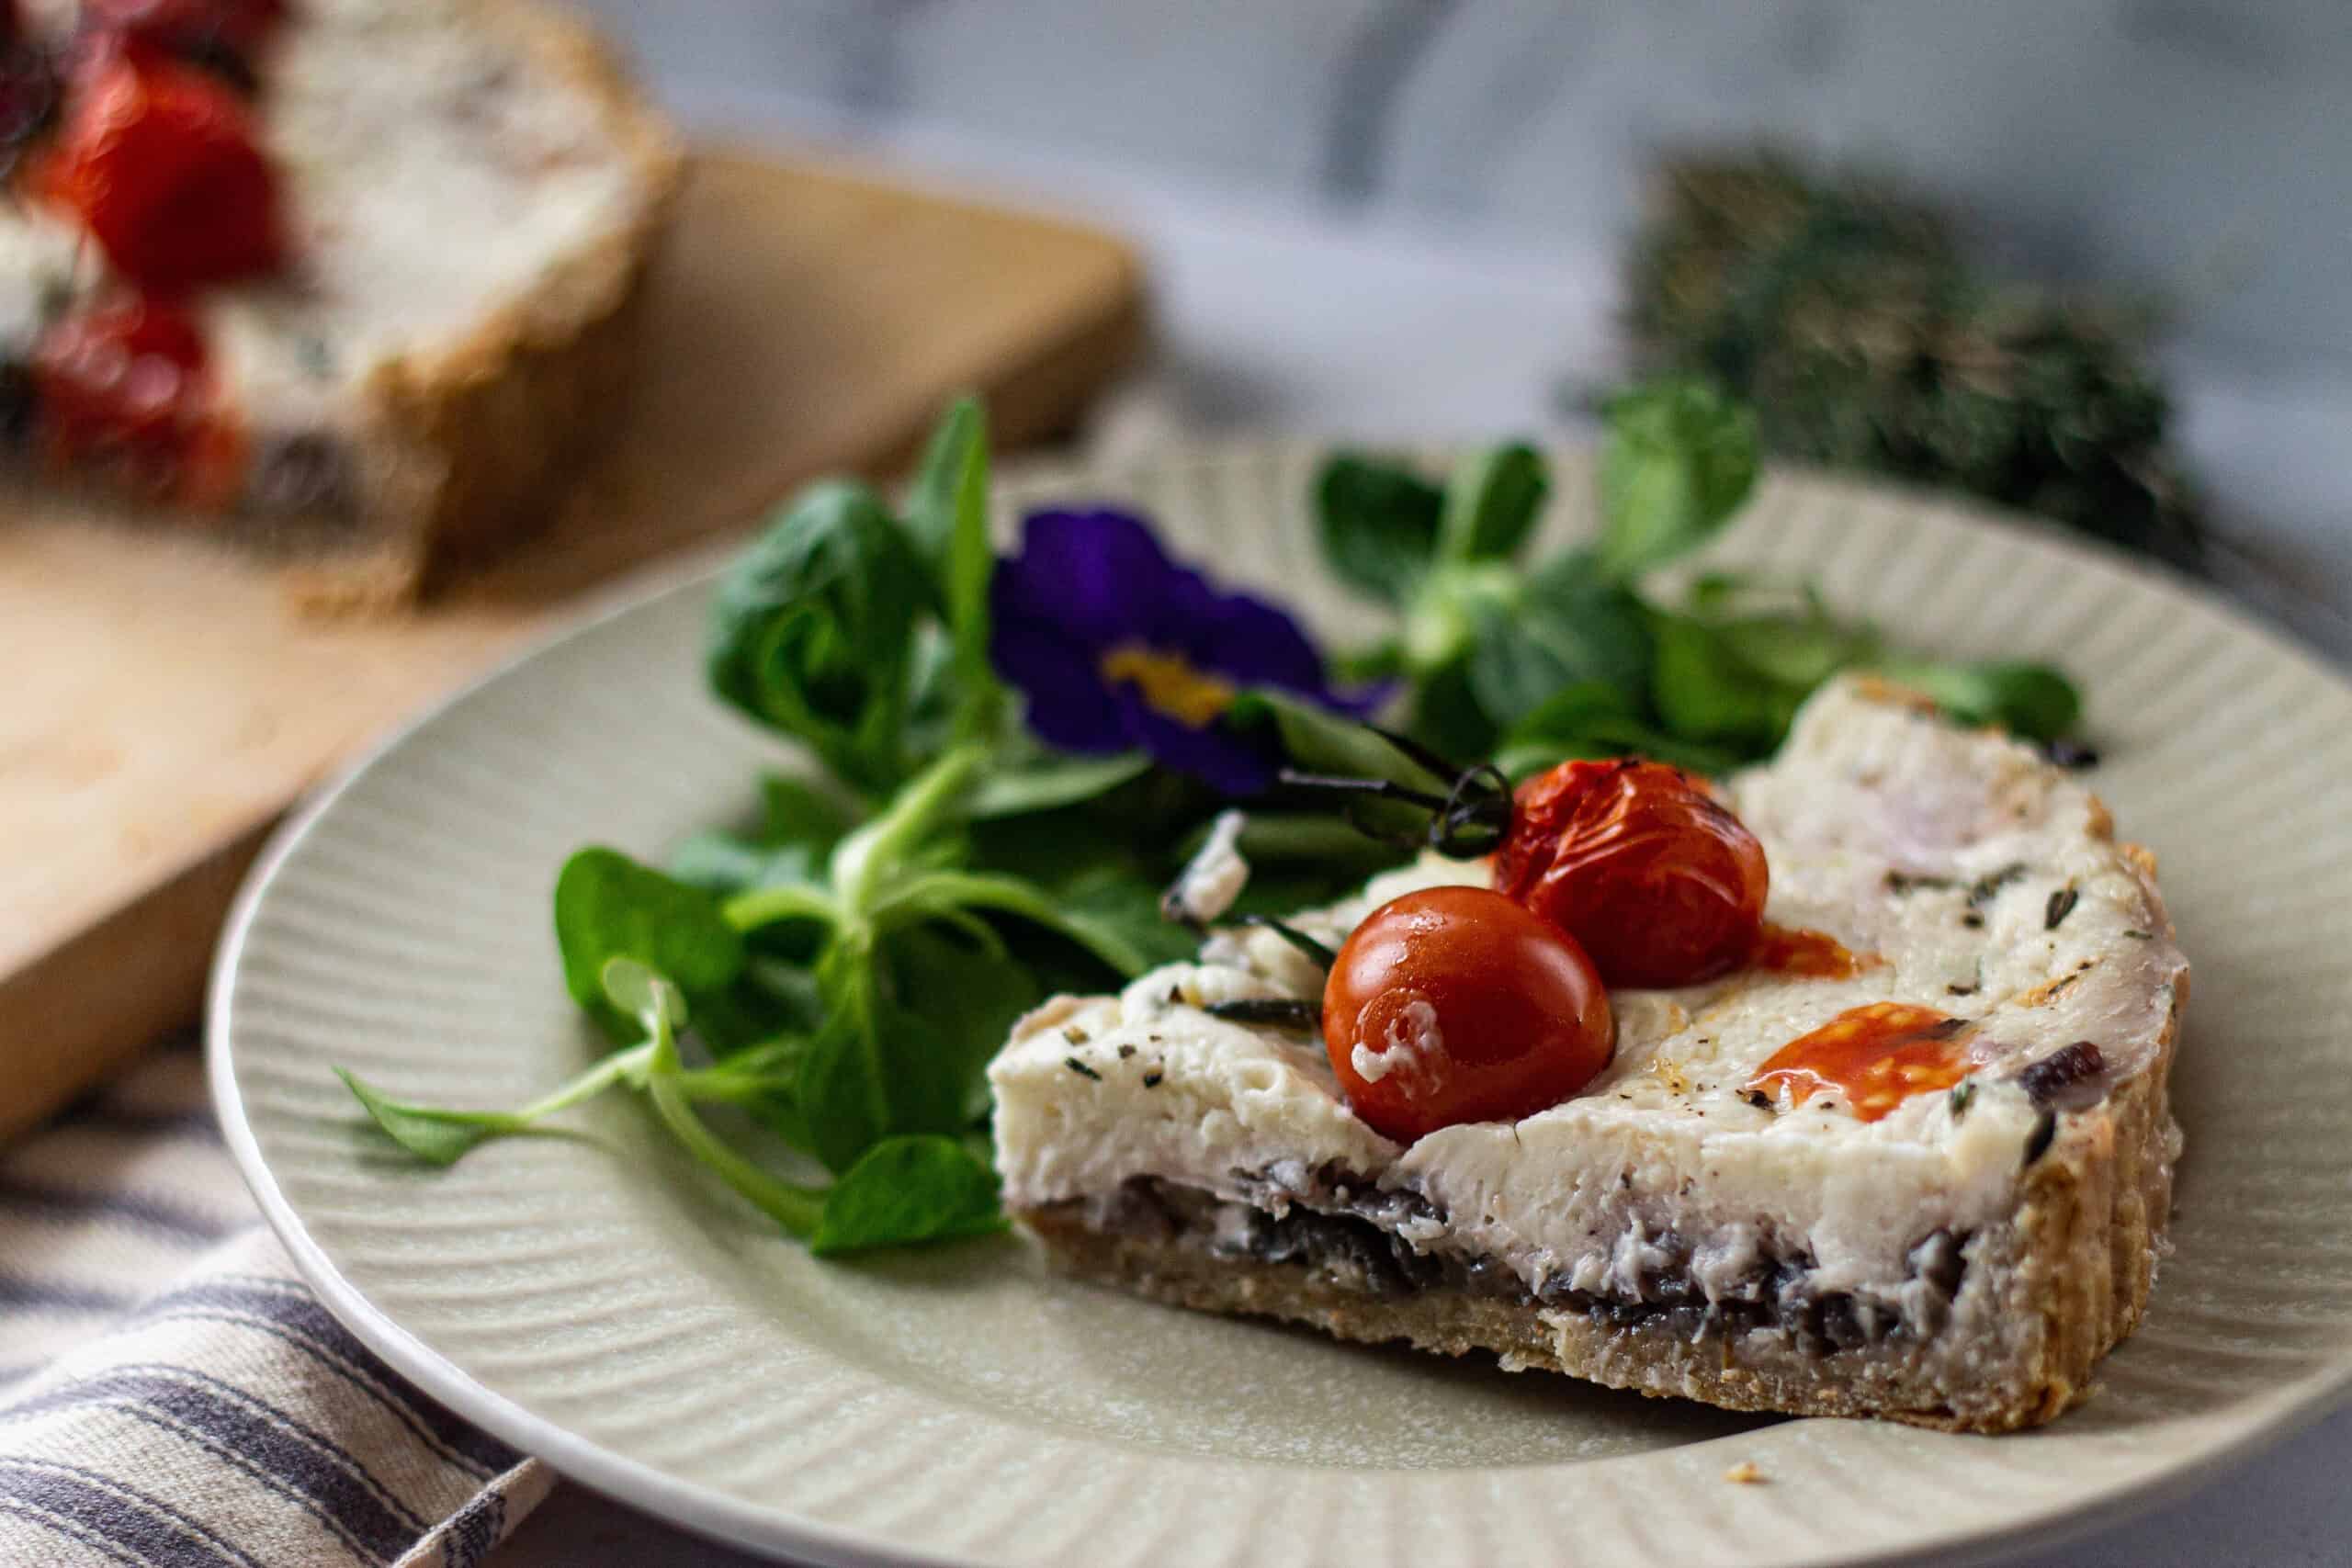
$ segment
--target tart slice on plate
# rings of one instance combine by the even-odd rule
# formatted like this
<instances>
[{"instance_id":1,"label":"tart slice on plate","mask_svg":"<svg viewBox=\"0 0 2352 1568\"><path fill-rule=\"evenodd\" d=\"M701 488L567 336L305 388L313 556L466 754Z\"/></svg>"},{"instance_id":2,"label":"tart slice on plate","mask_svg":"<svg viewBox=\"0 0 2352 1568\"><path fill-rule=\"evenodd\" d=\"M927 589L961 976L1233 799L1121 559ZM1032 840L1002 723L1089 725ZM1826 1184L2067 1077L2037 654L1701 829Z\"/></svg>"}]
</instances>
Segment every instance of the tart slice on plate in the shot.
<instances>
[{"instance_id":1,"label":"tart slice on plate","mask_svg":"<svg viewBox=\"0 0 2352 1568\"><path fill-rule=\"evenodd\" d=\"M2139 1321L2162 1248L2177 1135L2165 1081L2188 978L2144 852L2118 840L2104 806L2078 781L1999 733L1955 728L1891 688L1847 678L1811 700L1777 760L1708 791L1661 768L1577 763L1523 787L1498 864L1429 857L1280 931L1216 933L1196 962L1151 972L1116 996L1057 998L1022 1021L991 1069L1006 1204L1066 1269L1182 1306L1292 1319L1350 1339L1396 1340L1743 1410L1886 1417L1953 1429L2000 1430L2048 1421L2086 1393L2095 1363Z\"/></svg>"},{"instance_id":2,"label":"tart slice on plate","mask_svg":"<svg viewBox=\"0 0 2352 1568\"><path fill-rule=\"evenodd\" d=\"M528 0L6 0L0 6L0 130L15 198L0 215L0 410L17 471L36 483L255 542L310 567L318 588L338 598L390 599L407 593L435 558L482 549L551 514L569 473L597 443L631 373L633 306L678 173L674 139L579 25Z\"/></svg>"}]
</instances>

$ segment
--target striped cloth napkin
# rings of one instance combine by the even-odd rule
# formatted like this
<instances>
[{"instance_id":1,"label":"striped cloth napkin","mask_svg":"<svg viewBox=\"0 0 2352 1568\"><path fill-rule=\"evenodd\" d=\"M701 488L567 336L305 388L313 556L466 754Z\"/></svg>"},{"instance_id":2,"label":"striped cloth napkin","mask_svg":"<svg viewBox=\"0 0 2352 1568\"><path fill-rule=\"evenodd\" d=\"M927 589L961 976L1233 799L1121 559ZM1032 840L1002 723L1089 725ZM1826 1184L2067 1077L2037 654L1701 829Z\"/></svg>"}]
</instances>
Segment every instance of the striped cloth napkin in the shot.
<instances>
[{"instance_id":1,"label":"striped cloth napkin","mask_svg":"<svg viewBox=\"0 0 2352 1568\"><path fill-rule=\"evenodd\" d=\"M379 1361L322 1308L259 1217L218 1135L197 1050L185 1043L157 1054L100 1094L0 1154L0 1564L151 1568L300 1568L351 1562L371 1568L475 1568L550 1488L552 1472L454 1417Z\"/></svg>"}]
</instances>

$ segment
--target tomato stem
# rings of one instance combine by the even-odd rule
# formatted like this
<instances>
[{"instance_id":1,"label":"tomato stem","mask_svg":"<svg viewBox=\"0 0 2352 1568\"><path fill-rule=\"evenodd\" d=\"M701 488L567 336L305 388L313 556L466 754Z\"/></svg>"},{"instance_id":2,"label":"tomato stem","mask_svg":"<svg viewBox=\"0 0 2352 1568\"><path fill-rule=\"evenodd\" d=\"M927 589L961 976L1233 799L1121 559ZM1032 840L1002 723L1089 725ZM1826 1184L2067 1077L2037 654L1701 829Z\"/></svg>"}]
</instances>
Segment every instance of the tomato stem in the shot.
<instances>
[{"instance_id":1,"label":"tomato stem","mask_svg":"<svg viewBox=\"0 0 2352 1568\"><path fill-rule=\"evenodd\" d=\"M1514 798L1508 780L1492 762L1482 762L1466 769L1443 764L1453 784L1443 796L1384 780L1317 774L1285 769L1277 775L1283 785L1301 790L1344 795L1351 798L1348 819L1361 833L1382 841L1410 845L1424 844L1451 858L1473 859L1493 852L1510 830ZM1402 834L1387 832L1373 826L1357 809L1363 803L1388 800L1430 813L1427 827Z\"/></svg>"},{"instance_id":2,"label":"tomato stem","mask_svg":"<svg viewBox=\"0 0 2352 1568\"><path fill-rule=\"evenodd\" d=\"M1319 1032L1321 1021L1320 1008L1313 1001L1292 998L1244 998L1212 1004L1203 1010L1225 1021L1289 1028L1310 1033Z\"/></svg>"}]
</instances>

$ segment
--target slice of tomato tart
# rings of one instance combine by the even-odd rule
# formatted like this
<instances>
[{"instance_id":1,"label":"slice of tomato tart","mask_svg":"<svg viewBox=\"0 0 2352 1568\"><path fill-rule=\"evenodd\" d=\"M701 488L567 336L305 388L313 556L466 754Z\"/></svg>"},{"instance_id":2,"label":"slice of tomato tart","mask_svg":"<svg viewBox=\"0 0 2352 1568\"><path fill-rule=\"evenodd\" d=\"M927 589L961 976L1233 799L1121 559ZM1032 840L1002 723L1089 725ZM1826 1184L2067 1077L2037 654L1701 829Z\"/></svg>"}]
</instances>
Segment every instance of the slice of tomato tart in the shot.
<instances>
[{"instance_id":1,"label":"slice of tomato tart","mask_svg":"<svg viewBox=\"0 0 2352 1568\"><path fill-rule=\"evenodd\" d=\"M1287 1318L1357 1341L1396 1341L1745 1410L1887 1417L1939 1427L1996 1431L2049 1420L2087 1391L2095 1363L2139 1321L2161 1251L2178 1137L2165 1084L2188 977L2144 852L2116 839L2107 809L2079 781L1996 732L1955 728L1887 687L1846 679L1812 699L1776 761L1713 786L1651 763L1575 763L1520 786L1510 836L1490 863L1430 859L1376 879L1356 898L1269 929L1212 934L1197 961L1150 972L1116 996L1056 998L1023 1021L991 1068L1005 1201L1054 1261L1072 1273L1186 1307Z\"/></svg>"},{"instance_id":2,"label":"slice of tomato tart","mask_svg":"<svg viewBox=\"0 0 2352 1568\"><path fill-rule=\"evenodd\" d=\"M553 513L569 473L599 439L629 377L634 302L676 177L673 139L575 22L525 0L0 0L0 159L14 198L0 209L0 441L19 477L163 522L231 535L305 563L326 592L373 600L405 595L435 558L482 549Z\"/></svg>"}]
</instances>

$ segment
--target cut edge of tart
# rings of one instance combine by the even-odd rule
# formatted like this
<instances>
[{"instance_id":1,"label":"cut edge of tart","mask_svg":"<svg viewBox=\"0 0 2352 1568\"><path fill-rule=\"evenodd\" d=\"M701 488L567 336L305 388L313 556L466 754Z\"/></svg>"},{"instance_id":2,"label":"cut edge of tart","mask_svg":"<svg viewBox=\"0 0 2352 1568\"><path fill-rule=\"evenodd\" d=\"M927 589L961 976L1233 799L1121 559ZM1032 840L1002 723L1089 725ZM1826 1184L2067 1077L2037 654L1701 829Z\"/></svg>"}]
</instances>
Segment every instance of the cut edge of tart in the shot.
<instances>
[{"instance_id":1,"label":"cut edge of tart","mask_svg":"<svg viewBox=\"0 0 2352 1568\"><path fill-rule=\"evenodd\" d=\"M990 1070L1006 1205L1064 1270L1177 1305L1301 1322L1350 1340L1394 1341L1743 1410L1883 1417L1948 1429L1998 1431L2048 1421L2086 1394L2097 1361L2140 1321L2161 1252L2179 1141L2165 1087L2188 979L2144 851L2116 840L2107 810L2082 784L2000 734L1950 727L1889 687L1848 678L1815 694L1775 761L1726 781L1726 795L1770 855L1769 931L1826 933L1819 942L1768 942L1760 963L1677 991L1614 991L1615 1057L1578 1095L1518 1122L1449 1125L1400 1146L1359 1120L1342 1099L1318 1039L1211 1015L1219 1001L1314 997L1321 976L1272 932L1213 935L1197 963L1153 971L1116 997L1057 998L1023 1021ZM1372 908L1417 886L1486 880L1484 865L1427 861L1377 879L1361 897L1292 924L1335 944ZM1824 941L1852 958L1836 965L1802 961Z\"/></svg>"}]
</instances>

